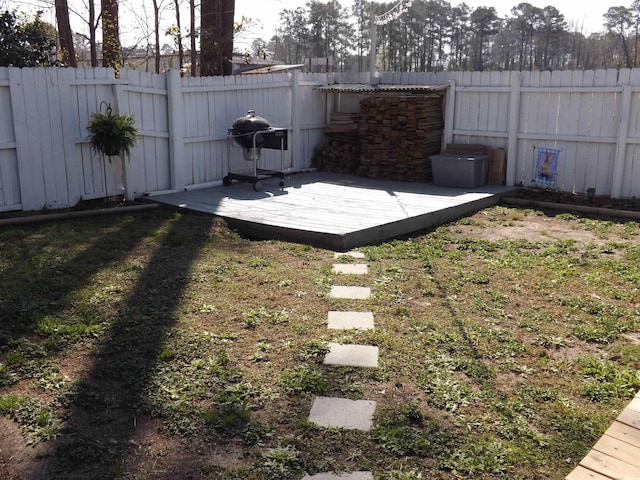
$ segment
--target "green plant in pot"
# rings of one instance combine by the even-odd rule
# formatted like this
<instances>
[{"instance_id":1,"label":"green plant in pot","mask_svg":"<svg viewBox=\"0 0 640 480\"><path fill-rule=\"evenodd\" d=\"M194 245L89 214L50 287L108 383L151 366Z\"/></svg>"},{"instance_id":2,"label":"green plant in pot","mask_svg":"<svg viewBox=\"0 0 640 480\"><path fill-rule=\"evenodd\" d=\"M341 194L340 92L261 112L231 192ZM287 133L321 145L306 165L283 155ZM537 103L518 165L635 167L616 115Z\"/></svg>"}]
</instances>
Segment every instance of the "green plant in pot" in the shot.
<instances>
[{"instance_id":1,"label":"green plant in pot","mask_svg":"<svg viewBox=\"0 0 640 480\"><path fill-rule=\"evenodd\" d=\"M122 171L122 178L125 200L133 200L133 192L127 188L127 173L124 159L125 155L130 158L131 148L136 145L138 138L138 130L135 126L134 115L114 113L106 102L102 102L100 110L90 115L89 122L86 128L89 133L88 139L94 152L103 154L109 158L111 164L111 157L116 156L120 158L120 164ZM105 191L108 197L109 190L107 185L106 162L103 163ZM102 107L106 105L106 109L102 112Z\"/></svg>"},{"instance_id":2,"label":"green plant in pot","mask_svg":"<svg viewBox=\"0 0 640 480\"><path fill-rule=\"evenodd\" d=\"M113 113L111 107L107 107L105 112L99 111L91 114L87 128L89 134L88 138L94 151L101 153L107 156L130 156L130 149L137 144L138 131L135 125L134 115L126 114Z\"/></svg>"}]
</instances>

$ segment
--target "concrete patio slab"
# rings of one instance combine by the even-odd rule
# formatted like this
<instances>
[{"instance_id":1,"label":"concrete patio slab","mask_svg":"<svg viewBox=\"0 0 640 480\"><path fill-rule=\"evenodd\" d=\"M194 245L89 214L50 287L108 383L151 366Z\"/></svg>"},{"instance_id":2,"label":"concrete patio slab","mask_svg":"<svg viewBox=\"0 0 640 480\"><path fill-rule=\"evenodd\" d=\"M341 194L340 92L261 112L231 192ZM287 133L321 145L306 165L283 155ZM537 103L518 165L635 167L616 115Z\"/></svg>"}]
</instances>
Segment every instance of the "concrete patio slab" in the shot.
<instances>
[{"instance_id":1,"label":"concrete patio slab","mask_svg":"<svg viewBox=\"0 0 640 480\"><path fill-rule=\"evenodd\" d=\"M362 330L369 330L374 328L374 317L372 312L333 311L328 311L328 329L343 330L353 329Z\"/></svg>"},{"instance_id":2,"label":"concrete patio slab","mask_svg":"<svg viewBox=\"0 0 640 480\"><path fill-rule=\"evenodd\" d=\"M357 367L365 367L378 368L379 348L375 346L348 344L339 344L330 342L329 345L330 350L326 355L323 362L326 365L350 366Z\"/></svg>"},{"instance_id":3,"label":"concrete patio slab","mask_svg":"<svg viewBox=\"0 0 640 480\"><path fill-rule=\"evenodd\" d=\"M334 264L332 268L332 273L343 274L365 275L368 274L368 266L365 264Z\"/></svg>"},{"instance_id":4,"label":"concrete patio slab","mask_svg":"<svg viewBox=\"0 0 640 480\"><path fill-rule=\"evenodd\" d=\"M332 286L329 296L332 298L347 299L366 299L370 297L371 293L370 287L346 286Z\"/></svg>"},{"instance_id":5,"label":"concrete patio slab","mask_svg":"<svg viewBox=\"0 0 640 480\"><path fill-rule=\"evenodd\" d=\"M309 421L323 427L335 427L349 429L355 429L365 431L370 431L373 425L373 417L376 407L376 401L360 400L353 400L341 398L325 397L316 397L312 406L309 417Z\"/></svg>"},{"instance_id":6,"label":"concrete patio slab","mask_svg":"<svg viewBox=\"0 0 640 480\"><path fill-rule=\"evenodd\" d=\"M305 475L302 480L373 480L373 472L361 471L360 472L344 473L339 474L331 473L322 473L314 475Z\"/></svg>"}]
</instances>

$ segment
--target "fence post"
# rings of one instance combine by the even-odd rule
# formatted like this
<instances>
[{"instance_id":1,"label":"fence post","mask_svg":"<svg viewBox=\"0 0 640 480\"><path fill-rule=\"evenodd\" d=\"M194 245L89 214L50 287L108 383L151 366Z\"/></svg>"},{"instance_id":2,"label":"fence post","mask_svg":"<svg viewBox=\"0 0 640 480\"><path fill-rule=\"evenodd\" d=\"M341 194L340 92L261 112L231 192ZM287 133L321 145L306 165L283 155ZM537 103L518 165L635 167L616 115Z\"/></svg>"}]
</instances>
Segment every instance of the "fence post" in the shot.
<instances>
[{"instance_id":1,"label":"fence post","mask_svg":"<svg viewBox=\"0 0 640 480\"><path fill-rule=\"evenodd\" d=\"M301 112L300 91L301 73L299 69L294 69L292 77L291 102L292 139L291 140L292 145L291 152L292 158L289 166L294 167L294 162L298 159L302 157L302 144L303 144L301 136Z\"/></svg>"},{"instance_id":2,"label":"fence post","mask_svg":"<svg viewBox=\"0 0 640 480\"><path fill-rule=\"evenodd\" d=\"M133 186L134 182L132 171L130 164L130 158L126 158L125 156L120 156L120 160L122 163L122 178L124 185L124 197L126 201L132 201L135 199ZM115 109L117 113L131 113L121 111L124 105L128 105L128 102L125 103L123 85L117 82L114 85L114 89ZM109 196L108 190L104 193Z\"/></svg>"},{"instance_id":3,"label":"fence post","mask_svg":"<svg viewBox=\"0 0 640 480\"><path fill-rule=\"evenodd\" d=\"M508 122L509 125L507 151L506 186L512 186L516 185L517 161L517 155L520 111L521 87L521 76L520 72L511 72L511 91Z\"/></svg>"},{"instance_id":4,"label":"fence post","mask_svg":"<svg viewBox=\"0 0 640 480\"><path fill-rule=\"evenodd\" d=\"M446 93L445 102L445 117L444 122L443 143L440 149L445 150L447 145L453 143L453 135L455 115L455 107L456 85L455 80L448 80L449 88Z\"/></svg>"},{"instance_id":5,"label":"fence post","mask_svg":"<svg viewBox=\"0 0 640 480\"><path fill-rule=\"evenodd\" d=\"M632 89L630 85L623 86L618 129L615 155L613 167L611 193L611 198L621 198L623 193L623 186L626 155L630 115L631 115Z\"/></svg>"},{"instance_id":6,"label":"fence post","mask_svg":"<svg viewBox=\"0 0 640 480\"><path fill-rule=\"evenodd\" d=\"M185 190L184 159L184 101L182 97L180 71L175 69L166 72L167 95L169 139L169 153L171 173L171 183L172 189L180 191Z\"/></svg>"}]
</instances>

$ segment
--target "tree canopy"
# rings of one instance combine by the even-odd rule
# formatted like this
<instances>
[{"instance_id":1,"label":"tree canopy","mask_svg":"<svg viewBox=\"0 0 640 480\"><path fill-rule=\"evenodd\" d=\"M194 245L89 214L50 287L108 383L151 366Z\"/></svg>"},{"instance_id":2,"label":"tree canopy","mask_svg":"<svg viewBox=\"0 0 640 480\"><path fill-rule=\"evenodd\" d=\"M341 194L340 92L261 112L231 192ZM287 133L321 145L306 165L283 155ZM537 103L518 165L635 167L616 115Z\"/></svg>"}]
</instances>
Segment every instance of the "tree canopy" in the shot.
<instances>
[{"instance_id":1,"label":"tree canopy","mask_svg":"<svg viewBox=\"0 0 640 480\"><path fill-rule=\"evenodd\" d=\"M19 15L15 12L6 11L0 14L0 66L28 67L49 66L55 62L56 32L53 26L43 21L38 13L33 19L29 19L23 15Z\"/></svg>"},{"instance_id":2,"label":"tree canopy","mask_svg":"<svg viewBox=\"0 0 640 480\"><path fill-rule=\"evenodd\" d=\"M82 19L88 32L70 32L68 0L55 0L56 20L58 24L59 48L55 48L55 29L37 16L31 20L6 11L0 20L0 60L2 64L23 66L56 64L75 65L76 54L85 65L97 66L101 55L103 64L118 69L123 63L130 68L153 68L156 72L177 66L170 57L177 56L178 66L195 75L227 75L232 73L231 62L234 53L249 62L256 60L299 64L311 57L333 57L334 69L340 71L362 71L368 69L370 54L370 19L393 8L399 1L383 2L364 0L309 0L301 7L282 10L272 39L256 38L243 42L237 37L249 19L234 24L235 0L120 0L86 0L85 11L71 11ZM632 5L611 7L602 18L602 31L587 34L580 25L567 22L563 14L553 4L541 8L526 2L516 3L507 15L501 17L492 6L469 7L466 3L453 4L446 0L414 0L408 11L392 22L378 27L375 57L377 69L389 71L493 70L551 70L564 69L633 68L639 66L640 0L633 0ZM121 2L130 21L133 16L140 39L127 46L120 45ZM181 27L180 10L188 7L190 19L187 29ZM96 32L102 28L102 44L97 40ZM168 38L162 46L162 33ZM132 60L142 56L146 61Z\"/></svg>"},{"instance_id":3,"label":"tree canopy","mask_svg":"<svg viewBox=\"0 0 640 480\"><path fill-rule=\"evenodd\" d=\"M393 22L378 29L377 64L380 69L400 71L477 70L534 70L614 68L638 66L638 32L640 25L640 0L627 7L612 7L603 18L603 31L586 35L580 25L570 25L560 11L552 5L541 8L525 2L516 4L511 10L511 14L501 18L492 6L471 8L465 3L454 5L445 0L415 0L407 13ZM353 0L350 8L334 0L329 1L309 0L304 7L282 11L276 33L268 46L273 59L290 63L302 63L308 56L333 56L339 70L362 70L369 53L369 22L371 14L380 15L398 3Z\"/></svg>"}]
</instances>

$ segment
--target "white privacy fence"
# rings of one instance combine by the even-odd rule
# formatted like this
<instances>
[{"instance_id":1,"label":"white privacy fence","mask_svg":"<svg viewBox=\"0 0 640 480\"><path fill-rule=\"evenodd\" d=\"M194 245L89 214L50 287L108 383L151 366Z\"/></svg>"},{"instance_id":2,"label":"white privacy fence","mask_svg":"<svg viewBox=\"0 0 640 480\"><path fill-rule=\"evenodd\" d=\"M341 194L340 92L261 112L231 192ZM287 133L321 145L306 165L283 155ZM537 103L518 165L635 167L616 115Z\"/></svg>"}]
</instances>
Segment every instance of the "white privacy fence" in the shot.
<instances>
[{"instance_id":1,"label":"white privacy fence","mask_svg":"<svg viewBox=\"0 0 640 480\"><path fill-rule=\"evenodd\" d=\"M327 74L305 75L301 73L199 78L182 78L177 70L160 75L122 69L120 79L115 79L113 69L32 69L0 68L0 211L67 208L84 199L93 199L121 193L125 174L128 197L220 184L228 168L228 130L235 119L246 114L249 108L267 118L272 126L287 128L289 132L289 147L285 154L285 167L289 172L308 168L314 147L322 142L322 130L326 123L326 100L314 90L327 82ZM109 106L116 112L133 114L140 134L138 145L132 149L131 159L122 163L116 159L111 164L90 149L86 128L90 114ZM260 167L280 169L280 151L263 151Z\"/></svg>"},{"instance_id":2,"label":"white privacy fence","mask_svg":"<svg viewBox=\"0 0 640 480\"><path fill-rule=\"evenodd\" d=\"M618 197L640 196L640 69L628 70L494 73L470 82L456 81L449 99L454 119L448 123L447 135L456 142L477 141L505 148L508 153L507 183L540 186L536 176L539 149L554 149L558 151L557 176L551 188L563 191L583 193L594 187L597 194ZM486 85L487 77L491 82L491 86Z\"/></svg>"},{"instance_id":3,"label":"white privacy fence","mask_svg":"<svg viewBox=\"0 0 640 480\"><path fill-rule=\"evenodd\" d=\"M218 185L228 170L228 129L236 118L252 109L269 120L271 126L289 129L289 147L285 154L285 169L294 172L310 167L314 148L324 143L323 130L332 110L357 111L361 94L319 93L316 88L332 82L368 84L370 74L314 74L290 73L223 77L181 78L176 70L159 75L124 69L116 80L111 69L32 69L0 68L0 211L52 209L72 206L81 200L122 193L123 177L126 173L128 197ZM550 148L558 152L554 189L577 193L595 187L596 194L623 197L640 196L640 69L622 70L537 72L458 72L381 74L380 83L402 85L449 85L445 102L445 126L443 143L482 143L507 151L507 183L511 185L540 186L536 177L537 152ZM92 152L86 138L89 115L110 104L114 111L134 114L141 135L130 161L109 163ZM261 168L280 169L280 152L267 150L262 153Z\"/></svg>"},{"instance_id":4,"label":"white privacy fence","mask_svg":"<svg viewBox=\"0 0 640 480\"><path fill-rule=\"evenodd\" d=\"M539 187L579 193L595 188L596 194L623 198L640 197L640 69L619 70L532 72L450 72L428 73L387 73L380 76L380 84L412 85L450 85L446 98L444 143L478 143L506 149L507 157L507 184ZM536 182L536 166L541 149L553 149L558 151L556 175L552 186ZM358 96L341 97L340 108L349 111L357 111ZM340 77L343 83L369 83L368 73Z\"/></svg>"}]
</instances>

